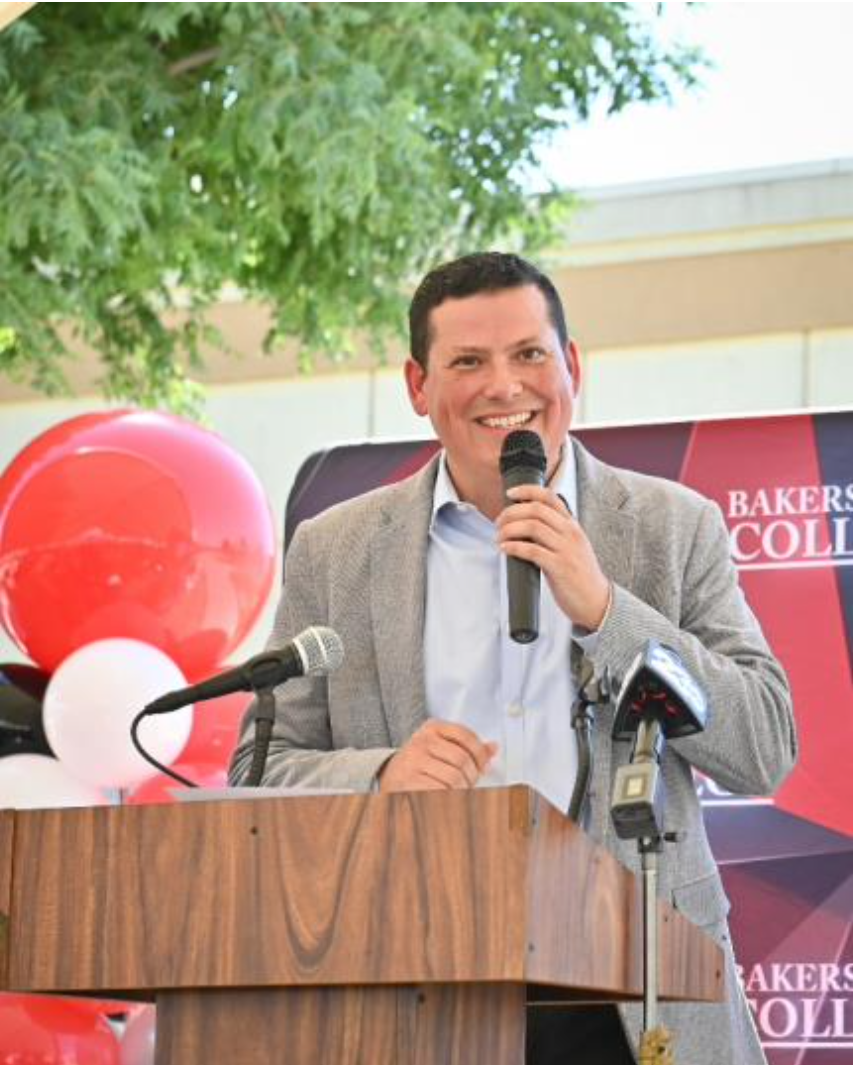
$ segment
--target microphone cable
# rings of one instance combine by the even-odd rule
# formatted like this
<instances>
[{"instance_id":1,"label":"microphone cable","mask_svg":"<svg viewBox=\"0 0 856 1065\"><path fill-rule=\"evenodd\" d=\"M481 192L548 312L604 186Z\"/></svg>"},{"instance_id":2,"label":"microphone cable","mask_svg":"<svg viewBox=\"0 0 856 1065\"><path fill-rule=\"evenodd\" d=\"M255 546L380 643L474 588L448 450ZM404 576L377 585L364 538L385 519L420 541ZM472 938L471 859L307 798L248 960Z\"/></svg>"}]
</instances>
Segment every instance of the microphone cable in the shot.
<instances>
[{"instance_id":1,"label":"microphone cable","mask_svg":"<svg viewBox=\"0 0 856 1065\"><path fill-rule=\"evenodd\" d=\"M138 735L138 729L143 719L150 714L147 706L135 716L130 729L130 735L134 747L141 757L156 769L189 788L197 788L199 785L159 762L143 747Z\"/></svg>"},{"instance_id":2,"label":"microphone cable","mask_svg":"<svg viewBox=\"0 0 856 1065\"><path fill-rule=\"evenodd\" d=\"M581 660L576 671L578 682L577 695L571 709L571 726L576 735L578 760L576 777L567 813L568 819L580 824L583 805L588 796L593 769L592 746L591 740L594 721L593 707L608 701L609 685L606 675L601 681L595 677L594 666L577 645L572 642L571 653L573 663L578 655Z\"/></svg>"}]
</instances>

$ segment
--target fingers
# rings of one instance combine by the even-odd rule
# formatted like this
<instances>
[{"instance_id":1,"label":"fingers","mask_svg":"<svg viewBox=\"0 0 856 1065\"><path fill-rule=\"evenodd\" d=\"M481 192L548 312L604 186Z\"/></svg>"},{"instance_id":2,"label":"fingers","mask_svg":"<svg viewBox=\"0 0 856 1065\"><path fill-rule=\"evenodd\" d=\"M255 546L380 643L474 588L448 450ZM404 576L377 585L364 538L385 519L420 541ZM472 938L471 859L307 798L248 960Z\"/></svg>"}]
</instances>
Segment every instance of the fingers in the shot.
<instances>
[{"instance_id":1,"label":"fingers","mask_svg":"<svg viewBox=\"0 0 856 1065\"><path fill-rule=\"evenodd\" d=\"M477 782L480 772L477 764L467 752L453 743L446 741L434 741L427 745L426 752L429 756L424 769L437 779L442 780L448 787L472 787Z\"/></svg>"},{"instance_id":2,"label":"fingers","mask_svg":"<svg viewBox=\"0 0 856 1065\"><path fill-rule=\"evenodd\" d=\"M421 767L419 771L421 776L425 778L435 786L450 789L464 789L473 787L478 778L458 767L437 759L429 759Z\"/></svg>"},{"instance_id":3,"label":"fingers","mask_svg":"<svg viewBox=\"0 0 856 1065\"><path fill-rule=\"evenodd\" d=\"M496 743L483 743L476 734L464 726L433 719L424 724L384 767L379 775L380 791L444 788L468 788L474 786L499 748Z\"/></svg>"},{"instance_id":4,"label":"fingers","mask_svg":"<svg viewBox=\"0 0 856 1065\"><path fill-rule=\"evenodd\" d=\"M440 779L449 787L474 786L488 762L489 754L476 734L464 726L433 720L424 724L414 738L415 742L422 745L430 760L427 767L436 779Z\"/></svg>"},{"instance_id":5,"label":"fingers","mask_svg":"<svg viewBox=\"0 0 856 1065\"><path fill-rule=\"evenodd\" d=\"M534 517L508 521L499 532L498 545L501 549L510 544L520 542L529 542L540 545L548 550L557 551L568 544L568 532L555 529L538 518Z\"/></svg>"},{"instance_id":6,"label":"fingers","mask_svg":"<svg viewBox=\"0 0 856 1065\"><path fill-rule=\"evenodd\" d=\"M487 749L488 745L482 742L475 732L465 726L436 719L432 719L424 724L416 734L423 733L440 740L444 749L449 745L454 745L471 761L480 776L491 757ZM451 759L454 764L459 765L463 764L453 751L446 751L445 761ZM435 743L435 747L439 752L440 744Z\"/></svg>"},{"instance_id":7,"label":"fingers","mask_svg":"<svg viewBox=\"0 0 856 1065\"><path fill-rule=\"evenodd\" d=\"M502 554L535 564L544 572L557 605L574 623L590 631L596 631L603 620L609 603L609 582L601 568L595 552L583 528L556 493L536 485L524 485L509 490L508 495L512 501L501 513L496 521L498 546Z\"/></svg>"},{"instance_id":8,"label":"fingers","mask_svg":"<svg viewBox=\"0 0 856 1065\"><path fill-rule=\"evenodd\" d=\"M549 576L550 565L556 557L554 552L544 546L523 540L515 540L499 545L502 552L507 555L533 564L543 571Z\"/></svg>"},{"instance_id":9,"label":"fingers","mask_svg":"<svg viewBox=\"0 0 856 1065\"><path fill-rule=\"evenodd\" d=\"M574 549L576 544L581 544L585 536L579 526L567 512L561 515L554 510L539 504L520 504L509 508L498 522L498 547L506 553L537 562L547 561L550 554L556 556ZM539 547L543 550L534 553L530 551L530 547Z\"/></svg>"},{"instance_id":10,"label":"fingers","mask_svg":"<svg viewBox=\"0 0 856 1065\"><path fill-rule=\"evenodd\" d=\"M541 503L565 517L569 516L571 513L563 498L551 489L536 485L519 485L508 490L507 495L512 502L509 506L515 506L522 503Z\"/></svg>"},{"instance_id":11,"label":"fingers","mask_svg":"<svg viewBox=\"0 0 856 1065\"><path fill-rule=\"evenodd\" d=\"M556 551L562 542L581 534L582 530L562 499L550 490L532 484L511 489L508 494L514 500L501 512L496 521L500 547L511 541L526 540L536 541Z\"/></svg>"}]
</instances>

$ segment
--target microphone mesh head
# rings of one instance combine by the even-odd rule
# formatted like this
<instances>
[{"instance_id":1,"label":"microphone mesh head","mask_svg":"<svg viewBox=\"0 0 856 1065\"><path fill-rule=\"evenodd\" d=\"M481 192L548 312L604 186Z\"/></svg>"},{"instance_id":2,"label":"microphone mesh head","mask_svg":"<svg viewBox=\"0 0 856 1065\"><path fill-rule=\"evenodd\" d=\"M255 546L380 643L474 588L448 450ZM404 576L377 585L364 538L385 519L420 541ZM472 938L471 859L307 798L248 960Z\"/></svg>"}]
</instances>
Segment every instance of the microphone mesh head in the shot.
<instances>
[{"instance_id":1,"label":"microphone mesh head","mask_svg":"<svg viewBox=\"0 0 856 1065\"><path fill-rule=\"evenodd\" d=\"M546 471L547 461L542 441L538 434L530 430L514 430L504 438L500 460L500 470L503 475L511 469L530 468L540 471L542 474Z\"/></svg>"},{"instance_id":2,"label":"microphone mesh head","mask_svg":"<svg viewBox=\"0 0 856 1065\"><path fill-rule=\"evenodd\" d=\"M301 633L293 640L304 666L304 675L324 675L334 672L342 665L344 658L344 649L341 639L335 631L326 626L311 626Z\"/></svg>"}]
</instances>

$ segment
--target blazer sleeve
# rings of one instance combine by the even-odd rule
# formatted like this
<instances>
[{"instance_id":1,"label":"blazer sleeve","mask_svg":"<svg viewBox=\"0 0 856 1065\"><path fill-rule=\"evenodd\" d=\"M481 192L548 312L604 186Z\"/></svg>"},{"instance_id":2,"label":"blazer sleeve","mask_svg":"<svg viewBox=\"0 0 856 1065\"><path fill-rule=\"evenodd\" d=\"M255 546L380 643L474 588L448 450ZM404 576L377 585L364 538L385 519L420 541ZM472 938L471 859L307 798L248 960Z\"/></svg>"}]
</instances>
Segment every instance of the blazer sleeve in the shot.
<instances>
[{"instance_id":1,"label":"blazer sleeve","mask_svg":"<svg viewBox=\"0 0 856 1065\"><path fill-rule=\"evenodd\" d=\"M593 658L596 670L621 679L648 638L653 638L674 648L708 695L711 713L705 732L670 743L672 748L696 768L736 794L768 795L777 789L792 768L798 751L788 678L768 647L759 625L745 599L730 556L727 531L719 507L707 499L699 504L696 528L681 558L673 557L671 570L680 580L678 617L671 619L653 605L623 587L615 587L612 606L604 622ZM637 559L637 565L645 565L645 559Z\"/></svg>"},{"instance_id":2,"label":"blazer sleeve","mask_svg":"<svg viewBox=\"0 0 856 1065\"><path fill-rule=\"evenodd\" d=\"M328 678L322 676L295 678L275 689L276 715L266 767L261 783L266 786L299 786L364 791L370 790L380 768L395 752L393 748L376 747L361 749L346 746L335 749L331 721ZM311 625L329 624L325 574L318 572L311 552L312 538L308 523L302 523L298 528L287 553L282 591L268 647L280 647ZM254 699L245 716L238 743L230 764L229 780L232 785L240 785L249 771L252 760L254 733L253 721L256 704Z\"/></svg>"}]
</instances>

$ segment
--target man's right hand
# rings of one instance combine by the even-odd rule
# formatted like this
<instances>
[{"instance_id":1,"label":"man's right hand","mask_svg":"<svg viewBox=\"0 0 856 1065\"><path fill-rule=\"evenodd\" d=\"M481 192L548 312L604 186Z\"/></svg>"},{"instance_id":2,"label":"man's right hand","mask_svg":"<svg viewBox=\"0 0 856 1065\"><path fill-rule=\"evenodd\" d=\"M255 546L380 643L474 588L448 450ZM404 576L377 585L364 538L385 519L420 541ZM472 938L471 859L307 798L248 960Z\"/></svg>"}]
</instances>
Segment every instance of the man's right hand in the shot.
<instances>
[{"instance_id":1,"label":"man's right hand","mask_svg":"<svg viewBox=\"0 0 856 1065\"><path fill-rule=\"evenodd\" d=\"M473 731L462 725L431 719L423 724L404 746L383 766L378 777L379 788L382 793L399 791L474 787L498 750L496 742L483 742Z\"/></svg>"}]
</instances>

